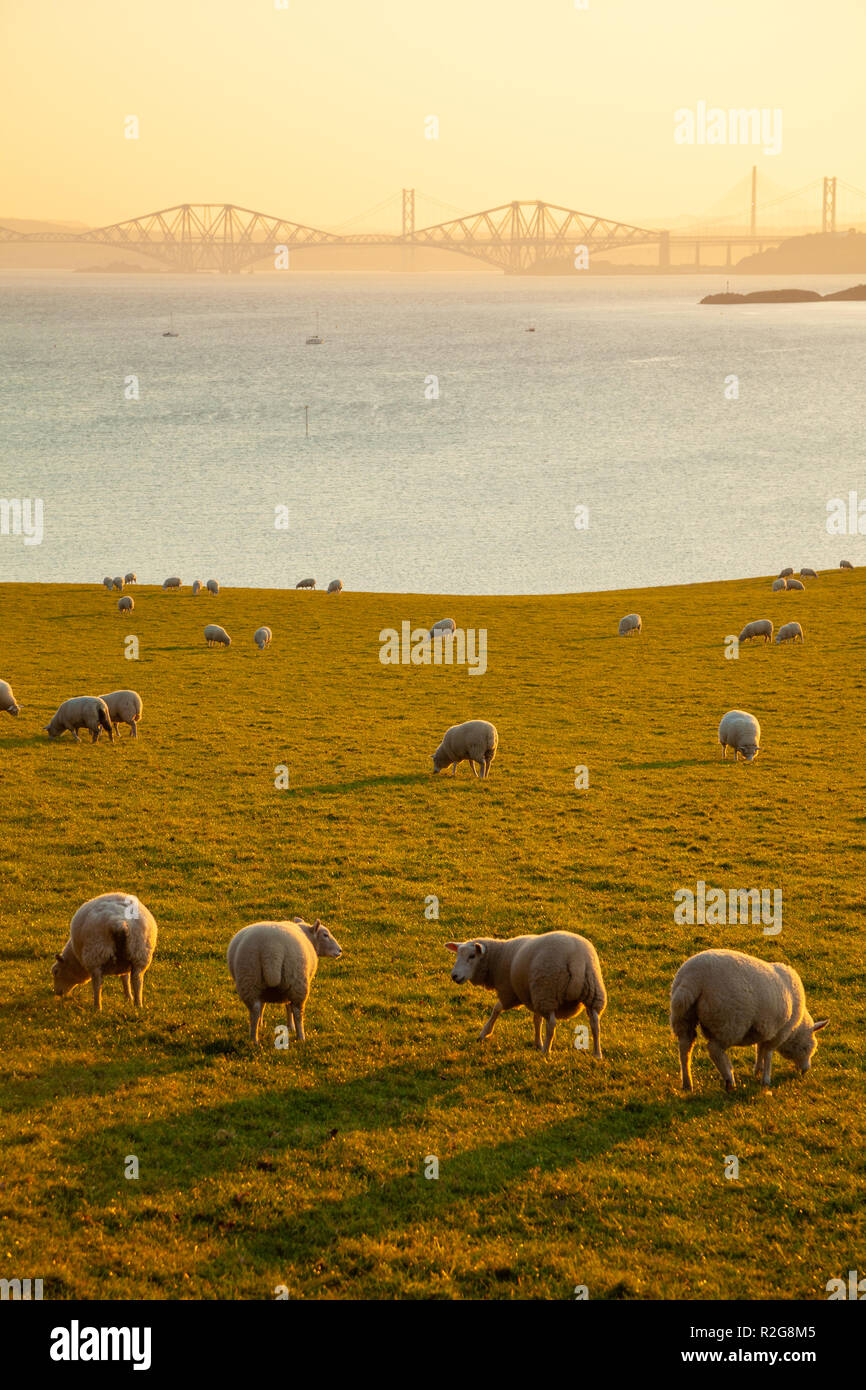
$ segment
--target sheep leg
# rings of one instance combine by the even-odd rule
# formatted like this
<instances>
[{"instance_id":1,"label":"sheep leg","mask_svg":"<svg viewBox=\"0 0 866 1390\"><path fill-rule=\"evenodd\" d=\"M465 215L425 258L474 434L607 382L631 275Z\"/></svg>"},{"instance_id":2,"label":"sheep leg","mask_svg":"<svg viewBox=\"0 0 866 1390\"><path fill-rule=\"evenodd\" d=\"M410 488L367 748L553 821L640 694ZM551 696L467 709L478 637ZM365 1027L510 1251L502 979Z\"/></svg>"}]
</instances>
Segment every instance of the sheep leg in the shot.
<instances>
[{"instance_id":1,"label":"sheep leg","mask_svg":"<svg viewBox=\"0 0 866 1390\"><path fill-rule=\"evenodd\" d=\"M298 1038L298 1042L305 1043L305 1036L303 1024L303 1006L292 1005L292 1010Z\"/></svg>"},{"instance_id":2,"label":"sheep leg","mask_svg":"<svg viewBox=\"0 0 866 1390\"><path fill-rule=\"evenodd\" d=\"M470 759L470 766L474 775L475 775L476 779L479 779L479 774L476 765L475 760Z\"/></svg>"},{"instance_id":3,"label":"sheep leg","mask_svg":"<svg viewBox=\"0 0 866 1390\"><path fill-rule=\"evenodd\" d=\"M484 1041L492 1032L496 1021L503 1010L503 1005L498 999L483 1027L478 1039L479 1042Z\"/></svg>"},{"instance_id":4,"label":"sheep leg","mask_svg":"<svg viewBox=\"0 0 866 1390\"><path fill-rule=\"evenodd\" d=\"M534 1047L538 1050L542 1050L542 1041L541 1037L542 1021L542 1016L535 1012L533 1016L534 1030Z\"/></svg>"},{"instance_id":5,"label":"sheep leg","mask_svg":"<svg viewBox=\"0 0 866 1390\"><path fill-rule=\"evenodd\" d=\"M768 1088L771 1084L771 1079L773 1055L773 1049L769 1046L765 1046L763 1053L762 1085Z\"/></svg>"},{"instance_id":6,"label":"sheep leg","mask_svg":"<svg viewBox=\"0 0 866 1390\"><path fill-rule=\"evenodd\" d=\"M592 1009L588 1012L588 1016L593 1039L593 1055L597 1058L602 1058L602 1052L600 1042L600 1017L597 1010Z\"/></svg>"},{"instance_id":7,"label":"sheep leg","mask_svg":"<svg viewBox=\"0 0 866 1390\"><path fill-rule=\"evenodd\" d=\"M291 1003L287 1002L285 1006L287 1025L289 1034L295 1034L296 1032Z\"/></svg>"},{"instance_id":8,"label":"sheep leg","mask_svg":"<svg viewBox=\"0 0 866 1390\"><path fill-rule=\"evenodd\" d=\"M695 1043L696 1035L693 1031L692 1033L680 1034L678 1038L681 1070L682 1090L688 1092L693 1090L691 1067L691 1058Z\"/></svg>"},{"instance_id":9,"label":"sheep leg","mask_svg":"<svg viewBox=\"0 0 866 1390\"><path fill-rule=\"evenodd\" d=\"M730 1060L721 1045L713 1039L709 1039L707 1043L708 1052L723 1080L727 1091L734 1091L736 1085Z\"/></svg>"},{"instance_id":10,"label":"sheep leg","mask_svg":"<svg viewBox=\"0 0 866 1390\"><path fill-rule=\"evenodd\" d=\"M126 1000L131 1001L133 997L130 985L130 978L128 974L123 974L118 977Z\"/></svg>"},{"instance_id":11,"label":"sheep leg","mask_svg":"<svg viewBox=\"0 0 866 1390\"><path fill-rule=\"evenodd\" d=\"M723 755L723 760L726 760L726 749L727 745L723 744L722 743Z\"/></svg>"},{"instance_id":12,"label":"sheep leg","mask_svg":"<svg viewBox=\"0 0 866 1390\"><path fill-rule=\"evenodd\" d=\"M101 1011L101 995L103 976L101 969L97 968L93 970L92 979L92 984L94 1008L98 1011Z\"/></svg>"},{"instance_id":13,"label":"sheep leg","mask_svg":"<svg viewBox=\"0 0 866 1390\"><path fill-rule=\"evenodd\" d=\"M248 1006L250 1021L250 1040L255 1044L259 1044L259 1031L260 1023L264 1010L264 1003L260 1000L256 1000Z\"/></svg>"},{"instance_id":14,"label":"sheep leg","mask_svg":"<svg viewBox=\"0 0 866 1390\"><path fill-rule=\"evenodd\" d=\"M132 996L136 1007L141 1009L143 994L143 982L144 970L137 968L133 968L131 975Z\"/></svg>"},{"instance_id":15,"label":"sheep leg","mask_svg":"<svg viewBox=\"0 0 866 1390\"><path fill-rule=\"evenodd\" d=\"M545 1044L543 1050L544 1058L548 1057L552 1046L556 1025L556 1016L555 1012L551 1012L546 1018L545 1039Z\"/></svg>"}]
</instances>

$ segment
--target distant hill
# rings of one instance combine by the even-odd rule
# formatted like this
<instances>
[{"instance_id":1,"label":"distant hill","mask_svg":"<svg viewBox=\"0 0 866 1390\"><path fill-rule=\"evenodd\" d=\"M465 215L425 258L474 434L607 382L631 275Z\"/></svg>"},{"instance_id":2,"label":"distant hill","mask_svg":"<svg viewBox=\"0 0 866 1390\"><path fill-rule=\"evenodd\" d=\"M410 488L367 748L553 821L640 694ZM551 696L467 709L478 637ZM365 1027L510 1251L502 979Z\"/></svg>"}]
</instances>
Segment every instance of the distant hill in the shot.
<instances>
[{"instance_id":1,"label":"distant hill","mask_svg":"<svg viewBox=\"0 0 866 1390\"><path fill-rule=\"evenodd\" d=\"M805 235L788 239L775 248L747 256L736 264L737 272L772 274L801 273L830 274L866 271L866 234L851 230L846 233Z\"/></svg>"}]
</instances>

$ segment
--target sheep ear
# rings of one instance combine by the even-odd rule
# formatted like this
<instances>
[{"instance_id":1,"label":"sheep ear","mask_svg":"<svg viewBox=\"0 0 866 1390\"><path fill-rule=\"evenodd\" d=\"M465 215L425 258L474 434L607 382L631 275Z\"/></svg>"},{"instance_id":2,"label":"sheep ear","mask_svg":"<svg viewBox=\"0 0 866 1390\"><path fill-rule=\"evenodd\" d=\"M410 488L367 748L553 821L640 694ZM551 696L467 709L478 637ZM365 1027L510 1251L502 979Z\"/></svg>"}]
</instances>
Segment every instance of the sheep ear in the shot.
<instances>
[{"instance_id":1,"label":"sheep ear","mask_svg":"<svg viewBox=\"0 0 866 1390\"><path fill-rule=\"evenodd\" d=\"M459 943L452 941L445 944L445 948L456 953L459 949Z\"/></svg>"},{"instance_id":2,"label":"sheep ear","mask_svg":"<svg viewBox=\"0 0 866 1390\"><path fill-rule=\"evenodd\" d=\"M474 943L476 950L477 954L482 955L486 953L486 946L482 943L477 941Z\"/></svg>"},{"instance_id":3,"label":"sheep ear","mask_svg":"<svg viewBox=\"0 0 866 1390\"><path fill-rule=\"evenodd\" d=\"M313 930L317 932L323 929L324 925L321 920L321 919L317 917L314 922L313 926Z\"/></svg>"},{"instance_id":4,"label":"sheep ear","mask_svg":"<svg viewBox=\"0 0 866 1390\"><path fill-rule=\"evenodd\" d=\"M814 1023L812 1030L814 1033L823 1029L827 1026L831 1019L825 1018Z\"/></svg>"}]
</instances>

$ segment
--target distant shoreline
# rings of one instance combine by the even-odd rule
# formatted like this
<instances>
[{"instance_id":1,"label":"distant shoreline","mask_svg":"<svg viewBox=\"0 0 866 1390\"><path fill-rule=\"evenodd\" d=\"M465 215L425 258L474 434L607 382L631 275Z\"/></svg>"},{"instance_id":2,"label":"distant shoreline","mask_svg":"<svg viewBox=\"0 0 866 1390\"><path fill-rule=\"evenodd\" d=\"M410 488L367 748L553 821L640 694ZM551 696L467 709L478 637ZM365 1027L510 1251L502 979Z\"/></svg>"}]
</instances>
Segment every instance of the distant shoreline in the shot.
<instances>
[{"instance_id":1,"label":"distant shoreline","mask_svg":"<svg viewBox=\"0 0 866 1390\"><path fill-rule=\"evenodd\" d=\"M816 291L792 288L788 289L754 291L746 294L726 292L713 294L704 297L699 303L716 305L754 303L795 303L841 301L866 301L866 284L860 284L847 289L822 295Z\"/></svg>"}]
</instances>

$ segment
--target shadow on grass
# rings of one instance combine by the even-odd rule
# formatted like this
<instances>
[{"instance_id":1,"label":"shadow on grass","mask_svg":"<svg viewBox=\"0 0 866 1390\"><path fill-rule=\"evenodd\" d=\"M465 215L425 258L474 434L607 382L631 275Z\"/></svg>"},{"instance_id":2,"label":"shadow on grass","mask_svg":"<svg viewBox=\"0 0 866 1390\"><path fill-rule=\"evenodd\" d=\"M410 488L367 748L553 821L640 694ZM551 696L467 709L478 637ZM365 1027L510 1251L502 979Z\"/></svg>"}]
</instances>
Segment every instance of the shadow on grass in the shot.
<instances>
[{"instance_id":1,"label":"shadow on grass","mask_svg":"<svg viewBox=\"0 0 866 1390\"><path fill-rule=\"evenodd\" d=\"M654 761L639 763L619 763L620 770L649 770L690 766L703 766L708 764L710 759L703 757L699 758Z\"/></svg>"},{"instance_id":2,"label":"shadow on grass","mask_svg":"<svg viewBox=\"0 0 866 1390\"><path fill-rule=\"evenodd\" d=\"M391 775L379 775L341 783L299 787L294 792L293 799L312 794L342 794L368 787L410 785L430 780L432 774L423 772Z\"/></svg>"}]
</instances>

